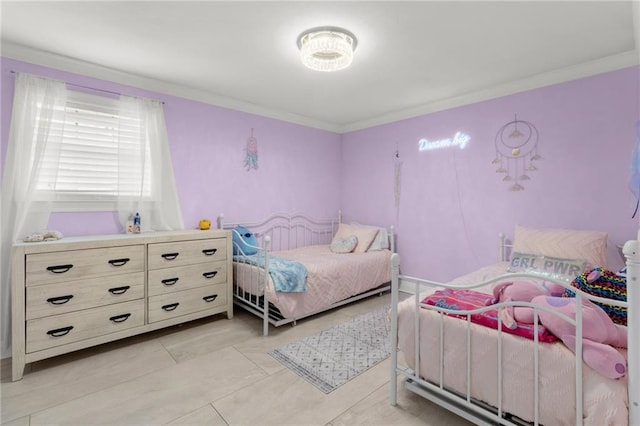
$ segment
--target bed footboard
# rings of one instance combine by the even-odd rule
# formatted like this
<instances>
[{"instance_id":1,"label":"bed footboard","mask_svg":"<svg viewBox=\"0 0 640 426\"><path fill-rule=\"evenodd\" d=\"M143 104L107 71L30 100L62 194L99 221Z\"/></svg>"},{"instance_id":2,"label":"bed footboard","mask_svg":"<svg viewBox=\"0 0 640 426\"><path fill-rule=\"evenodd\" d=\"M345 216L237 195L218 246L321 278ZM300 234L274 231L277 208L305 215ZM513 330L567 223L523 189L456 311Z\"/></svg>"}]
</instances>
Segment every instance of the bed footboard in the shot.
<instances>
[{"instance_id":1,"label":"bed footboard","mask_svg":"<svg viewBox=\"0 0 640 426\"><path fill-rule=\"evenodd\" d=\"M234 256L234 284L233 295L235 304L263 319L263 335L268 337L269 325L279 326L295 322L299 318L293 319L285 318L269 300L269 295L265 290L271 283L269 272L269 259L273 251L281 251L314 244L326 244L330 241L341 220L340 211L337 217L322 219L313 218L302 214L276 214L259 221L245 221L241 223L225 222L223 213L218 216L218 229L232 229L241 225L251 229L255 235L258 245L252 248L256 251L256 255L265 261L262 266L249 266L244 253L235 246L237 252Z\"/></svg>"},{"instance_id":2,"label":"bed footboard","mask_svg":"<svg viewBox=\"0 0 640 426\"><path fill-rule=\"evenodd\" d=\"M401 350L405 357L406 367L400 367L396 350L391 352L390 404L397 404L397 375L404 377L404 387L477 424L581 424L592 412L592 397L585 406L586 388L607 385L620 406L615 422L625 424L629 415L625 403L627 392L626 377L616 380L607 379L581 363L583 351L582 339L583 299L628 308L629 303L595 297L570 287L567 282L545 278L577 293L575 319L543 306L520 302L505 302L470 310L451 309L445 303L438 306L422 303L425 293L431 293L434 289L454 286L399 274L400 257L395 253L392 258L391 342ZM561 343L545 343L539 341L538 317L543 312L552 314L575 327L576 342L575 355ZM527 307L533 310L533 340L506 333L500 312L511 307ZM497 309L497 330L472 323L471 316ZM541 278L534 275L519 273L499 276L465 288L472 289L515 278ZM407 300L399 301L399 287L400 281L416 295ZM545 369L552 363L564 372L552 376ZM633 373L637 361L629 358L628 374ZM616 410L605 400L603 410ZM582 412L588 405L590 412Z\"/></svg>"},{"instance_id":3,"label":"bed footboard","mask_svg":"<svg viewBox=\"0 0 640 426\"><path fill-rule=\"evenodd\" d=\"M264 267L241 265L243 253L236 254L234 261L234 303L246 310L263 319L263 335L267 337L269 330L269 324L279 326L296 322L298 318L285 318L275 306L269 301L268 294L265 290L270 284L269 271L269 258L272 252L292 249L309 245L330 243L341 220L341 212L335 217L320 219L301 214L276 214L259 221L225 222L223 213L218 216L218 229L232 229L239 225L245 226L251 229L255 234L258 244L255 248L259 257L264 258Z\"/></svg>"}]
</instances>

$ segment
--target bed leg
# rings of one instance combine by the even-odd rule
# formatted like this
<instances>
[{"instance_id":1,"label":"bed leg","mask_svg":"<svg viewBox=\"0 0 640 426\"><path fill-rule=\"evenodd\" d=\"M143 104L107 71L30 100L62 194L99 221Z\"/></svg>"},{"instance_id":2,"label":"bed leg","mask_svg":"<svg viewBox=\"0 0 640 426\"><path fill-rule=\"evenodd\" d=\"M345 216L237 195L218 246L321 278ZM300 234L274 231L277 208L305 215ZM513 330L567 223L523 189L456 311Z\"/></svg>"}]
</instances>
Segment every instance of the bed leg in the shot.
<instances>
[{"instance_id":1,"label":"bed leg","mask_svg":"<svg viewBox=\"0 0 640 426\"><path fill-rule=\"evenodd\" d=\"M268 336L269 332L269 314L268 310L265 309L263 312L263 336L266 337Z\"/></svg>"},{"instance_id":2,"label":"bed leg","mask_svg":"<svg viewBox=\"0 0 640 426\"><path fill-rule=\"evenodd\" d=\"M638 330L640 326L640 311L639 307L640 291L639 283L640 273L640 241L634 240L628 242L624 245L623 252L626 258L627 272L627 296L628 306L627 310L628 346L628 367L627 371L628 385L629 413L629 425L636 425L640 424L640 361L640 340Z\"/></svg>"},{"instance_id":3,"label":"bed leg","mask_svg":"<svg viewBox=\"0 0 640 426\"><path fill-rule=\"evenodd\" d=\"M390 361L390 392L389 399L390 405L395 406L397 403L397 383L398 379L397 364L397 330L398 300L399 278L399 255L394 253L391 258L392 268L391 304L391 312L390 325L391 329L390 340L391 348Z\"/></svg>"}]
</instances>

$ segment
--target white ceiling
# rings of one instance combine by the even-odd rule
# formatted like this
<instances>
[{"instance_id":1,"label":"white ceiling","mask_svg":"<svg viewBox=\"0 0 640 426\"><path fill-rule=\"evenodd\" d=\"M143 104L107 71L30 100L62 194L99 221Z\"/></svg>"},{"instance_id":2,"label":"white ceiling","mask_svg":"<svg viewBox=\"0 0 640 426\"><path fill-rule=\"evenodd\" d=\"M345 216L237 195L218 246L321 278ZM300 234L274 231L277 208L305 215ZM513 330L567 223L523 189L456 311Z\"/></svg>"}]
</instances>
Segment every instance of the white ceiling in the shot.
<instances>
[{"instance_id":1,"label":"white ceiling","mask_svg":"<svg viewBox=\"0 0 640 426\"><path fill-rule=\"evenodd\" d=\"M344 1L232 2L204 1L18 2L1 0L2 55L8 57L294 122L337 132L350 131L468 103L639 64L639 1L536 1L526 2L446 1L400 2ZM295 40L303 30L323 25L341 26L353 32L359 40L352 67L335 73L318 73L302 66Z\"/></svg>"}]
</instances>

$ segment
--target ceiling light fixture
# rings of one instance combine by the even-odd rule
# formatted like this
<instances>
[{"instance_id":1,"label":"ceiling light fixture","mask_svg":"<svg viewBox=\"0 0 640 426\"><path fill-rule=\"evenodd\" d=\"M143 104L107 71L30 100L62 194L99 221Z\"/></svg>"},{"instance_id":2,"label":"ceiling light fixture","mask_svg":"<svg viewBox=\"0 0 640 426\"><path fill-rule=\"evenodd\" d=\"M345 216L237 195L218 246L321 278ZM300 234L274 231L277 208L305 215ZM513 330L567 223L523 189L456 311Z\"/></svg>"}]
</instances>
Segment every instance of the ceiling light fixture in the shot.
<instances>
[{"instance_id":1,"label":"ceiling light fixture","mask_svg":"<svg viewBox=\"0 0 640 426\"><path fill-rule=\"evenodd\" d=\"M319 71L330 72L340 70L347 67L351 64L353 57L353 53L357 45L357 39L351 32L339 27L323 26L325 27L315 27L304 32L297 38L297 45L301 52L301 59L303 64L309 68Z\"/></svg>"}]
</instances>

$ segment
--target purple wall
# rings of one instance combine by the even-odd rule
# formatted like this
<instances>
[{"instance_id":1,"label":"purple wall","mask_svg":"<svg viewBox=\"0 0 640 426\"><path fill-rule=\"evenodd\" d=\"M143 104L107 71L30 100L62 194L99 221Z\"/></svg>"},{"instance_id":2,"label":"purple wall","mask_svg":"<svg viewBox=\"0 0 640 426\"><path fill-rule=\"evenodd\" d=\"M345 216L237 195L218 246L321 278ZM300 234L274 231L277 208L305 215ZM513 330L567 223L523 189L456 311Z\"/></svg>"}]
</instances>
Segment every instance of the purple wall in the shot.
<instances>
[{"instance_id":1,"label":"purple wall","mask_svg":"<svg viewBox=\"0 0 640 426\"><path fill-rule=\"evenodd\" d=\"M623 262L615 246L635 237L639 221L631 218L634 203L627 187L632 152L636 139L635 123L640 117L638 101L639 95L640 67L626 69L427 115L342 135L342 190L341 207L346 220L396 225L403 273L445 280L493 262L497 259L498 233L503 232L511 238L515 224L534 227L556 227L606 231L609 235L609 266L617 269ZM492 161L495 157L495 136L501 126L514 119L514 114L536 126L539 132L539 152L544 158L536 163L539 170L528 174L532 179L521 183L526 190L511 193ZM436 140L453 137L458 130L472 137L465 149L453 148L418 152L418 141L423 138ZM399 210L394 208L393 157L397 145L402 162L401 199Z\"/></svg>"},{"instance_id":2,"label":"purple wall","mask_svg":"<svg viewBox=\"0 0 640 426\"><path fill-rule=\"evenodd\" d=\"M20 71L59 79L72 83L137 96L147 97L164 101L165 116L177 188L186 228L195 228L200 218L207 217L213 220L223 211L228 220L259 219L275 212L309 212L322 217L336 214L339 208L340 166L340 135L251 114L231 110L181 98L161 94L13 60L2 57L1 105L2 109L2 165L6 154L15 77L10 71ZM91 213L57 213L52 215L49 227L60 230L66 235L114 233L122 231L113 212L95 212ZM258 143L259 169L248 171L243 167L246 142L251 135L251 128Z\"/></svg>"},{"instance_id":3,"label":"purple wall","mask_svg":"<svg viewBox=\"0 0 640 426\"><path fill-rule=\"evenodd\" d=\"M497 234L502 231L511 237L515 225L602 230L609 233L609 260L611 269L623 264L615 246L635 236L639 221L631 218L633 200L627 188L631 153L636 139L635 123L639 118L639 66L341 135L271 119L2 58L2 164L6 151L13 94L13 75L10 70L28 72L102 89L165 100L165 112L177 186L186 227L195 227L201 217L215 218L220 211L230 219L256 219L274 212L302 211L319 216L331 215L341 208L347 221L396 226L403 273L445 280L492 262L497 258ZM531 180L523 182L524 191L511 192L491 161L495 158L494 139L499 128L515 117L533 123L539 131L540 170L530 173ZM120 232L113 212L53 214L49 226L68 235ZM418 152L418 140L451 138L459 130L472 137L464 151L457 148ZM244 149L252 127L259 146L259 170L247 172L243 167ZM402 163L401 207L394 209L393 158L397 146Z\"/></svg>"}]
</instances>

